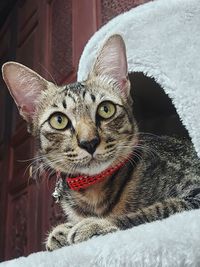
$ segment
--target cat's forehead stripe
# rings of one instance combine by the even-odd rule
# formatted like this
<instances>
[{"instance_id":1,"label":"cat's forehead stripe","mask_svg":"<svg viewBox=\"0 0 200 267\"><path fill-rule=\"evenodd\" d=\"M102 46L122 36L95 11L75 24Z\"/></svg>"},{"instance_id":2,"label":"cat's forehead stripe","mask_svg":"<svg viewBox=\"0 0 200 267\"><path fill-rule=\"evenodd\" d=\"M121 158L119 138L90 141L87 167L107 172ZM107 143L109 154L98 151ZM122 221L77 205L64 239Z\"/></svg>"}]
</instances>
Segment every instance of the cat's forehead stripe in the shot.
<instances>
[{"instance_id":1,"label":"cat's forehead stripe","mask_svg":"<svg viewBox=\"0 0 200 267\"><path fill-rule=\"evenodd\" d=\"M66 87L67 90L69 90L74 93L79 94L80 94L80 93L84 88L85 90L85 86L79 82L75 82L77 83L68 84Z\"/></svg>"},{"instance_id":2,"label":"cat's forehead stripe","mask_svg":"<svg viewBox=\"0 0 200 267\"><path fill-rule=\"evenodd\" d=\"M75 95L70 92L68 92L67 97L73 100L74 104L75 103L77 102L75 96Z\"/></svg>"},{"instance_id":3,"label":"cat's forehead stripe","mask_svg":"<svg viewBox=\"0 0 200 267\"><path fill-rule=\"evenodd\" d=\"M94 103L96 99L95 95L91 94L90 94L92 100Z\"/></svg>"},{"instance_id":4,"label":"cat's forehead stripe","mask_svg":"<svg viewBox=\"0 0 200 267\"><path fill-rule=\"evenodd\" d=\"M63 107L64 107L66 110L67 106L65 98L62 102Z\"/></svg>"},{"instance_id":5,"label":"cat's forehead stripe","mask_svg":"<svg viewBox=\"0 0 200 267\"><path fill-rule=\"evenodd\" d=\"M82 113L86 108L86 111L90 105L92 109L96 107L101 101L112 100L119 104L120 101L118 97L115 98L116 95L109 91L101 90L97 90L96 86L92 84L86 84L78 82L70 84L69 84L63 87L54 103L55 104L63 109L64 110L70 110L77 113L81 112ZM55 107L55 105L51 106Z\"/></svg>"},{"instance_id":6,"label":"cat's forehead stripe","mask_svg":"<svg viewBox=\"0 0 200 267\"><path fill-rule=\"evenodd\" d=\"M84 100L85 98L86 90L84 90L82 96Z\"/></svg>"},{"instance_id":7,"label":"cat's forehead stripe","mask_svg":"<svg viewBox=\"0 0 200 267\"><path fill-rule=\"evenodd\" d=\"M95 103L98 97L92 91L91 93L91 89L88 88L83 84L79 82L74 83L70 84L69 84L65 86L61 93L65 93L64 94L66 98L65 101L62 102L62 104L65 109L67 108L67 104L66 103L70 100L68 99L72 99L75 104L79 104L78 103L83 100L89 103ZM82 97L82 100L81 99Z\"/></svg>"},{"instance_id":8,"label":"cat's forehead stripe","mask_svg":"<svg viewBox=\"0 0 200 267\"><path fill-rule=\"evenodd\" d=\"M77 99L77 97L83 96L82 97L84 100L86 93L86 89L84 85L79 82L77 82L75 83L69 84L65 86L65 88L59 93L62 94L64 93L65 96L70 98L73 99L74 103L76 103Z\"/></svg>"},{"instance_id":9,"label":"cat's forehead stripe","mask_svg":"<svg viewBox=\"0 0 200 267\"><path fill-rule=\"evenodd\" d=\"M77 82L78 83L74 83L66 85L64 88L60 93L60 94L64 93L66 97L69 93L80 94L81 91L85 90L84 84L83 86L82 84Z\"/></svg>"}]
</instances>

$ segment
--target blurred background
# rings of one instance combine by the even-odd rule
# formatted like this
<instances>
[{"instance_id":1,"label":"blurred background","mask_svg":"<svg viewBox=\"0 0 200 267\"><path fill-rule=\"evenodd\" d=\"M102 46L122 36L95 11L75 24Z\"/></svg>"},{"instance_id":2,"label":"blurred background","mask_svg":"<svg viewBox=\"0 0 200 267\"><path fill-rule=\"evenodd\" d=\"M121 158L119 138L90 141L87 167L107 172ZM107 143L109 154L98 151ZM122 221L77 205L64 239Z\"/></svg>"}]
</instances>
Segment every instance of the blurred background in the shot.
<instances>
[{"instance_id":1,"label":"blurred background","mask_svg":"<svg viewBox=\"0 0 200 267\"><path fill-rule=\"evenodd\" d=\"M150 0L54 0L0 0L0 64L12 60L19 62L33 69L48 80L54 79L58 84L68 83L76 80L76 73L79 59L84 46L92 34L100 27L115 16ZM63 219L62 213L52 199L51 195L55 178L48 181L44 178L36 183L33 179L29 179L29 159L33 158L35 149L33 140L26 130L26 125L20 117L16 108L1 77L0 78L0 260L10 259L44 249L44 241L48 230Z\"/></svg>"}]
</instances>

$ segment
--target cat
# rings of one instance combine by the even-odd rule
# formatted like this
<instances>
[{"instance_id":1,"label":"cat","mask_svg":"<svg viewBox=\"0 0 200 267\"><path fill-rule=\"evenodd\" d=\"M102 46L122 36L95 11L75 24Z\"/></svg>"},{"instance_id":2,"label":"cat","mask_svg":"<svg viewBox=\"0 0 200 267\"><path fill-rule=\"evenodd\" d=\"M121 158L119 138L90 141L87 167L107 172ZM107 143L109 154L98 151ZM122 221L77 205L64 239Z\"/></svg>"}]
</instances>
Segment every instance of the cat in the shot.
<instances>
[{"instance_id":1,"label":"cat","mask_svg":"<svg viewBox=\"0 0 200 267\"><path fill-rule=\"evenodd\" d=\"M191 142L186 140L179 140L171 137L140 134L132 111L133 101L130 95L131 88L128 76L125 44L121 35L112 35L106 41L100 50L90 73L85 81L62 86L58 86L46 80L30 69L18 63L8 62L3 65L3 77L11 94L15 101L22 116L28 123L28 129L39 142L39 153L43 160L44 164L54 170L60 178L60 184L58 188L60 203L67 217L67 221L53 228L46 241L46 249L50 251L58 248L87 240L92 237L130 228L141 224L148 223L166 218L175 213L200 208L200 162Z\"/></svg>"}]
</instances>

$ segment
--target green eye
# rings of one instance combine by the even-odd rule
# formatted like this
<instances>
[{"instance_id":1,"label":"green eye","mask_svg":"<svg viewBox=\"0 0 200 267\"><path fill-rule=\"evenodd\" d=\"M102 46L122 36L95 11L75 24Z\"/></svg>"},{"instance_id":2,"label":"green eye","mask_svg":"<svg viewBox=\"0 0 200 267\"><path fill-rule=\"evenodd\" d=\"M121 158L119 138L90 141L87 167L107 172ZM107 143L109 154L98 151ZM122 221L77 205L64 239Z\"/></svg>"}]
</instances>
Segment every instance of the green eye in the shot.
<instances>
[{"instance_id":1,"label":"green eye","mask_svg":"<svg viewBox=\"0 0 200 267\"><path fill-rule=\"evenodd\" d=\"M55 113L49 118L49 122L52 128L59 130L62 130L67 127L67 126L69 122L68 118L66 117L67 116L61 113Z\"/></svg>"},{"instance_id":2,"label":"green eye","mask_svg":"<svg viewBox=\"0 0 200 267\"><path fill-rule=\"evenodd\" d=\"M112 117L115 114L116 110L116 106L111 102L107 101L103 102L99 105L99 106L97 110L97 114L102 118L104 119L108 119Z\"/></svg>"}]
</instances>

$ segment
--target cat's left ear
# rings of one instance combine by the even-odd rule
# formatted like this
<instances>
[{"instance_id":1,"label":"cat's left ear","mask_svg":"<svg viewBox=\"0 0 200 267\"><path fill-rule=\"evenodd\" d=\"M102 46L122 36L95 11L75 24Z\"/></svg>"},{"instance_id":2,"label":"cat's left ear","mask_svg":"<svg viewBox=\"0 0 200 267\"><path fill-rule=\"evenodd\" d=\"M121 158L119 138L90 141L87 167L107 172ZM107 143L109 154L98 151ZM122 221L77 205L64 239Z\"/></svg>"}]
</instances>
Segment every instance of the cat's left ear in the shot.
<instances>
[{"instance_id":1,"label":"cat's left ear","mask_svg":"<svg viewBox=\"0 0 200 267\"><path fill-rule=\"evenodd\" d=\"M127 63L126 50L124 41L121 36L116 34L108 38L107 40L100 51L90 75L99 76L106 76L112 79L117 82L122 92L128 95L130 89L130 85L128 77L128 70Z\"/></svg>"}]
</instances>

